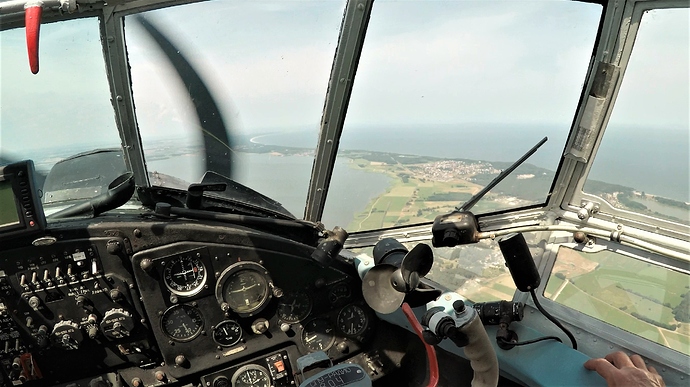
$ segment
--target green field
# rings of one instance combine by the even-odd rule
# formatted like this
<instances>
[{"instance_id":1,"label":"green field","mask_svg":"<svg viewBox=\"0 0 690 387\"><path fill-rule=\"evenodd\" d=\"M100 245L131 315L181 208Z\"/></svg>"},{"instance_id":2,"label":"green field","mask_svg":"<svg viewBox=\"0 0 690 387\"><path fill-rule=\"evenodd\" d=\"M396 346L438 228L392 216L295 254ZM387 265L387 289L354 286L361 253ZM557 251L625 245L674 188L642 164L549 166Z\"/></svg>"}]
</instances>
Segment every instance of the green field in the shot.
<instances>
[{"instance_id":1,"label":"green field","mask_svg":"<svg viewBox=\"0 0 690 387\"><path fill-rule=\"evenodd\" d=\"M431 222L439 215L451 212L459 205L468 200L482 186L457 178L446 181L439 181L418 176L417 171L425 164L410 164L410 160L406 160L406 164L392 164L396 159L389 156L378 161L373 161L362 158L354 158L351 167L372 172L385 174L393 179L386 192L371 201L365 210L356 216L346 229L351 232L413 224ZM495 201L496 196L489 194L472 210L482 212L492 211L501 208L501 204Z\"/></svg>"},{"instance_id":2,"label":"green field","mask_svg":"<svg viewBox=\"0 0 690 387\"><path fill-rule=\"evenodd\" d=\"M684 294L688 294L690 287L690 276L612 252L603 252L590 254L568 250L571 256L562 263L560 251L554 272L567 279L551 276L544 292L544 295L562 304L640 336L682 352L687 353L690 349L690 340L687 324L676 320L673 312L674 308L678 308ZM568 276L569 264L571 269L578 266L583 267L594 265L595 269L581 274ZM572 253L577 253L577 258L573 258ZM565 287L558 291L565 282Z\"/></svg>"}]
</instances>

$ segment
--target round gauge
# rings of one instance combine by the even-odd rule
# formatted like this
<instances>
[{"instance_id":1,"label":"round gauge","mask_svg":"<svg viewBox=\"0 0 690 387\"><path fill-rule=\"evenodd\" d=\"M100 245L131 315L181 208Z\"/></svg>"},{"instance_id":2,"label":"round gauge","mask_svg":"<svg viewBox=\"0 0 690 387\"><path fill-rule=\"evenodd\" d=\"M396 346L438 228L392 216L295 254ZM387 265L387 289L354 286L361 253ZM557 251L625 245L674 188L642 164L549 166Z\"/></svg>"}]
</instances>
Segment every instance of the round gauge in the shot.
<instances>
[{"instance_id":1,"label":"round gauge","mask_svg":"<svg viewBox=\"0 0 690 387\"><path fill-rule=\"evenodd\" d=\"M267 271L261 265L251 262L242 262L233 265L226 269L221 275L219 279L219 285L216 290L216 295L218 300L221 305L225 304L234 312L243 317L251 316L260 311L265 307L272 296L271 291L272 284Z\"/></svg>"},{"instance_id":2,"label":"round gauge","mask_svg":"<svg viewBox=\"0 0 690 387\"><path fill-rule=\"evenodd\" d=\"M230 320L225 320L216 325L213 331L213 339L218 345L229 347L237 344L241 340L242 336L242 330L240 325L236 321Z\"/></svg>"},{"instance_id":3,"label":"round gauge","mask_svg":"<svg viewBox=\"0 0 690 387\"><path fill-rule=\"evenodd\" d=\"M201 333L203 326L203 318L200 311L196 308L190 305L180 304L171 307L165 311L161 317L161 327L164 333L173 340L181 342L189 341L195 338Z\"/></svg>"},{"instance_id":4,"label":"round gauge","mask_svg":"<svg viewBox=\"0 0 690 387\"><path fill-rule=\"evenodd\" d=\"M361 334L366 328L368 324L368 318L366 312L361 307L351 304L346 306L339 312L336 323L339 330L349 336L356 336Z\"/></svg>"},{"instance_id":5,"label":"round gauge","mask_svg":"<svg viewBox=\"0 0 690 387\"><path fill-rule=\"evenodd\" d=\"M324 319L314 319L304 325L301 337L301 341L307 348L310 352L323 351L328 350L333 344L335 340L335 336L333 334L333 329L328 321Z\"/></svg>"},{"instance_id":6,"label":"round gauge","mask_svg":"<svg viewBox=\"0 0 690 387\"><path fill-rule=\"evenodd\" d=\"M329 300L332 304L336 304L343 300L349 299L351 293L348 285L342 283L335 286L330 290L328 294Z\"/></svg>"},{"instance_id":7,"label":"round gauge","mask_svg":"<svg viewBox=\"0 0 690 387\"><path fill-rule=\"evenodd\" d=\"M207 273L205 267L199 258L191 254L180 255L172 258L167 264L164 270L163 276L165 285L172 293L182 296L192 296L199 292L203 287L206 281Z\"/></svg>"},{"instance_id":8,"label":"round gauge","mask_svg":"<svg viewBox=\"0 0 690 387\"><path fill-rule=\"evenodd\" d=\"M232 377L232 387L271 387L271 379L267 369L257 364L249 364L238 369Z\"/></svg>"},{"instance_id":9,"label":"round gauge","mask_svg":"<svg viewBox=\"0 0 690 387\"><path fill-rule=\"evenodd\" d=\"M288 293L281 298L280 299L277 310L278 317L283 321L287 323L296 323L301 321L307 317L311 311L312 305L311 300L305 292L300 291Z\"/></svg>"}]
</instances>

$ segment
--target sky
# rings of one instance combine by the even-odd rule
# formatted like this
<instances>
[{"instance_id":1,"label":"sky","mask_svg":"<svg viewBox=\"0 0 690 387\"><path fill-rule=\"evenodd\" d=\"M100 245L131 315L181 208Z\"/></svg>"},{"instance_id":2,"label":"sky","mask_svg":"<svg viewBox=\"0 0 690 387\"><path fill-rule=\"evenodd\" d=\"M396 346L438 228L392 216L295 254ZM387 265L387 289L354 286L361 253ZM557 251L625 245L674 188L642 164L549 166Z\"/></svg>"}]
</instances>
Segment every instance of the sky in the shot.
<instances>
[{"instance_id":1,"label":"sky","mask_svg":"<svg viewBox=\"0 0 690 387\"><path fill-rule=\"evenodd\" d=\"M599 4L534 1L377 1L374 7L346 121L346 132L381 126L477 123L544 124L570 125L583 84L601 12ZM221 106L226 122L241 134L280 130L318 129L345 1L225 1L189 5L150 12L147 16L167 33L198 69ZM92 141L119 146L103 65L96 19L42 25L40 46L41 70L36 77L29 73L22 29L0 33L0 151L11 152ZM127 18L126 31L138 118L144 139L193 135L197 122L182 86L165 60L134 20ZM684 34L655 31L654 36L666 33L663 45L653 47L663 56L683 48L679 58L640 64L654 83L627 87L635 91L620 115L624 124L638 123L646 117L662 117L664 125L688 128L688 21L687 10L653 25L685 25ZM669 101L649 98L651 92L664 94Z\"/></svg>"}]
</instances>

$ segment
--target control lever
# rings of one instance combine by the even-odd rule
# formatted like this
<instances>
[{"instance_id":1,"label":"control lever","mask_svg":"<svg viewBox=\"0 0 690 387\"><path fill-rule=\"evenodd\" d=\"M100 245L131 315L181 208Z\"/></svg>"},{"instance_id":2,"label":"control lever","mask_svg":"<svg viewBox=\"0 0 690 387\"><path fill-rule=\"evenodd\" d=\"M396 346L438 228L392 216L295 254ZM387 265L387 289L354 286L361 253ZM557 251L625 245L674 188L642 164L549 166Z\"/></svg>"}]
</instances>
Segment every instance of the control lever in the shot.
<instances>
[{"instance_id":1,"label":"control lever","mask_svg":"<svg viewBox=\"0 0 690 387\"><path fill-rule=\"evenodd\" d=\"M424 340L430 344L439 344L444 338L449 338L455 344L462 348L474 372L472 386L496 386L498 382L498 359L475 308L467 308L462 300L457 299L453 302L451 311L448 304L456 293L447 293L446 296L427 304L428 309L422 319L422 326L427 328L423 334Z\"/></svg>"},{"instance_id":2,"label":"control lever","mask_svg":"<svg viewBox=\"0 0 690 387\"><path fill-rule=\"evenodd\" d=\"M443 339L448 338L459 347L465 347L469 342L469 338L458 329L468 322L467 317L472 317L476 315L467 312L468 310L462 300L458 300L453 303L454 315L456 316L452 317L444 311L444 307L434 307L428 310L424 315L422 319L422 325L428 328L423 333L424 340L431 345L435 345L441 342Z\"/></svg>"}]
</instances>

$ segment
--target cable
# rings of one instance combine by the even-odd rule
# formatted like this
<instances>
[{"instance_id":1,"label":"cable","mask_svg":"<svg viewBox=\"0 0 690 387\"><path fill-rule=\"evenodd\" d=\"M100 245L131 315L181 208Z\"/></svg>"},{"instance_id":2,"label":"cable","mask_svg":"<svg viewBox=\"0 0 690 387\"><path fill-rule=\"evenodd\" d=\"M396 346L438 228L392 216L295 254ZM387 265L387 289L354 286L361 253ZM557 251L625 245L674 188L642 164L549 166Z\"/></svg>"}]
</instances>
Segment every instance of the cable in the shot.
<instances>
[{"instance_id":1,"label":"cable","mask_svg":"<svg viewBox=\"0 0 690 387\"><path fill-rule=\"evenodd\" d=\"M530 289L529 291L536 306L541 313L548 319L561 329L569 338L572 344L573 349L577 350L577 344L575 338L570 331L544 309L539 302L535 293L534 289Z\"/></svg>"},{"instance_id":2,"label":"cable","mask_svg":"<svg viewBox=\"0 0 690 387\"><path fill-rule=\"evenodd\" d=\"M554 340L558 341L562 343L562 341L559 337L553 336L544 336L546 337L542 337L535 339L519 342L513 342L506 340L503 338L497 338L497 341L499 341L505 344L511 345L514 346L519 346L531 344L547 340Z\"/></svg>"}]
</instances>

